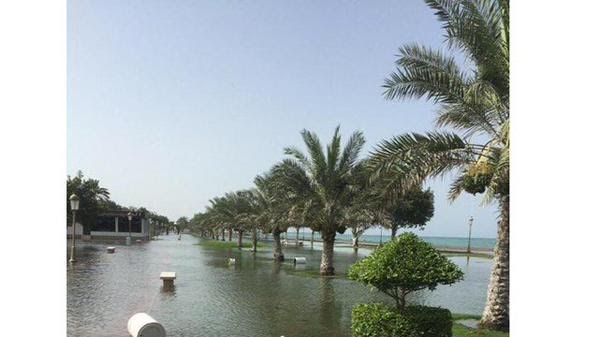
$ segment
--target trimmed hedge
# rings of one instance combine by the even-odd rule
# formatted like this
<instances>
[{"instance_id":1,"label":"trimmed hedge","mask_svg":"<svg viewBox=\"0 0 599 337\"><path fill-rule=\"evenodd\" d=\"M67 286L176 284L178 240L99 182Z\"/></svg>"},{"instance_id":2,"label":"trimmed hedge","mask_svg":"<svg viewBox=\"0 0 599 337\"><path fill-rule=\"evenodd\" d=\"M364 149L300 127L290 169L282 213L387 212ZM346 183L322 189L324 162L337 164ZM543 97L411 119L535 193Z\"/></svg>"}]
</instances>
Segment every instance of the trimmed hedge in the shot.
<instances>
[{"instance_id":1,"label":"trimmed hedge","mask_svg":"<svg viewBox=\"0 0 599 337\"><path fill-rule=\"evenodd\" d=\"M401 313L395 309L382 304L362 304L355 307L352 312L352 337L452 337L452 316L449 310L440 308L421 306L409 306Z\"/></svg>"}]
</instances>

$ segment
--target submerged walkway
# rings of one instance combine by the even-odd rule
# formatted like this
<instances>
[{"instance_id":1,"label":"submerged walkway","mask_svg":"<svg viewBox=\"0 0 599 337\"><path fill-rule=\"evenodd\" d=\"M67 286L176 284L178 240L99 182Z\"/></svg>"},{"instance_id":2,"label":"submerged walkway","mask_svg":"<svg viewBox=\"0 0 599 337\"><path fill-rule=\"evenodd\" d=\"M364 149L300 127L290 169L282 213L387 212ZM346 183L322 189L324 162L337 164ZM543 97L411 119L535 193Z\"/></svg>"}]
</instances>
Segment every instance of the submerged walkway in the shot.
<instances>
[{"instance_id":1,"label":"submerged walkway","mask_svg":"<svg viewBox=\"0 0 599 337\"><path fill-rule=\"evenodd\" d=\"M271 247L261 247L257 254L237 249L212 249L199 244L201 240L190 235L183 235L179 242L176 235L162 236L156 241L129 246L109 244L117 247L114 254L105 253L106 244L81 242L78 248L78 262L67 273L67 327L69 336L102 337L106 336L127 337L126 322L136 312L146 312L164 325L170 337L204 336L208 337L233 336L350 336L351 308L358 303L387 300L384 296L369 291L366 287L342 278L320 278L312 272L318 270L321 252L316 244L313 250L308 248L285 247L286 257L303 256L308 260L303 270L295 269L290 261L281 264L273 263ZM479 315L483 308L490 270L490 260L473 258L467 263L464 257L451 257L466 272L466 280L451 287L440 287L437 291L414 294L413 301L446 307L455 312ZM357 258L349 248L348 252L335 249L335 267L342 275ZM161 271L173 271L177 273L174 292L162 292L159 276ZM236 258L235 264L229 266L228 257Z\"/></svg>"}]
</instances>

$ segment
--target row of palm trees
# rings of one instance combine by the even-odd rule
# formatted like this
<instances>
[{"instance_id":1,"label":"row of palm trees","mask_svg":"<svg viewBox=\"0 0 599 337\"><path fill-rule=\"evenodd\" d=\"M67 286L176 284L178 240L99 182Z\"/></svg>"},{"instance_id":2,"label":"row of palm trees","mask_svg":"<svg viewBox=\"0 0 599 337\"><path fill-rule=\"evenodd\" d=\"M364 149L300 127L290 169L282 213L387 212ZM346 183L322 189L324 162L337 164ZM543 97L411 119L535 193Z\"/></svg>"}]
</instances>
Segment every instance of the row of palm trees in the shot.
<instances>
[{"instance_id":1,"label":"row of palm trees","mask_svg":"<svg viewBox=\"0 0 599 337\"><path fill-rule=\"evenodd\" d=\"M362 132L354 132L342 149L338 128L325 150L315 134L304 130L302 136L307 149L305 153L296 148L285 148L288 158L277 164L267 173L256 178L254 189L232 193L213 199L206 213L199 215L200 223L233 228L239 232L264 230L272 232L275 239L275 257L283 259L279 237L287 227L307 225L321 234L324 244L320 269L323 275L333 274L333 247L336 234L350 227L356 234L369 225L385 222L385 201L419 187L428 179L448 174L456 176L451 186L449 199L453 200L464 192L473 194L484 193L484 203L499 205L498 234L493 268L481 325L496 330L509 330L509 96L509 0L425 0L444 27L448 51L436 50L416 44L405 45L399 49L396 69L383 84L384 96L390 100L425 98L439 106L436 125L440 130L423 134L413 133L400 135L380 143L366 160L359 160L364 143ZM227 205L234 205L233 211Z\"/></svg>"},{"instance_id":2,"label":"row of palm trees","mask_svg":"<svg viewBox=\"0 0 599 337\"><path fill-rule=\"evenodd\" d=\"M383 175L373 175L373 170L369 168L369 159L359 159L360 154L365 142L363 134L358 131L354 132L342 147L340 131L337 127L329 144L324 148L316 134L305 129L301 133L307 152L294 147L284 148L286 158L276 164L267 172L254 178L254 188L229 193L212 199L205 212L196 214L192 220L196 230L206 236L225 239L225 232L238 232L239 247L241 247L244 233L251 233L253 252L257 249L258 236L262 233L271 233L274 240L273 254L276 261L284 261L281 236L290 227L309 227L313 231L319 232L323 242L320 271L322 275L334 275L333 249L337 233L343 233L350 227L354 238L354 248L358 248L358 238L367 228L377 225L384 225L397 228L397 220L403 207L403 196L417 194L433 195L430 191L421 191L419 187L404 191L387 187L388 179ZM419 222L408 220L401 226L423 226L430 216Z\"/></svg>"}]
</instances>

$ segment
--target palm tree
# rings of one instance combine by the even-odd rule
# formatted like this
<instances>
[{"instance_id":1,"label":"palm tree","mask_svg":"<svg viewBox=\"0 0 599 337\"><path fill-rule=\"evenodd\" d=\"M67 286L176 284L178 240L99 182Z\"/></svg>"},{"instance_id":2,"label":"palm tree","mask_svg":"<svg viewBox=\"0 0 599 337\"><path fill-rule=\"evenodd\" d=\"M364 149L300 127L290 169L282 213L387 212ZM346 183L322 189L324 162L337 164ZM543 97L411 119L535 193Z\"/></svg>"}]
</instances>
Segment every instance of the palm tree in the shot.
<instances>
[{"instance_id":1,"label":"palm tree","mask_svg":"<svg viewBox=\"0 0 599 337\"><path fill-rule=\"evenodd\" d=\"M265 202L264 195L260 193L257 189L247 190L236 192L237 201L235 205L237 214L236 221L243 223L247 229L251 231L252 245L252 252L257 252L258 240L258 231L262 228L264 223L270 216L270 211Z\"/></svg>"},{"instance_id":2,"label":"palm tree","mask_svg":"<svg viewBox=\"0 0 599 337\"><path fill-rule=\"evenodd\" d=\"M259 209L259 217L257 220L264 231L272 233L273 237L273 255L275 260L280 262L285 260L281 242L281 233L286 232L289 225L288 218L288 213L292 206L290 202L288 192L277 188L274 175L272 171L263 175L259 175L253 180L256 187L255 191L257 206Z\"/></svg>"},{"instance_id":3,"label":"palm tree","mask_svg":"<svg viewBox=\"0 0 599 337\"><path fill-rule=\"evenodd\" d=\"M342 150L341 145L341 138L338 126L335 130L331 143L326 147L326 155L317 135L304 129L301 134L307 150L307 154L294 147L285 148L285 153L291 157L284 160L273 168L275 179L279 184L281 189L288 191L293 202L293 212L296 223L309 225L312 230L320 231L323 241L323 249L320 268L321 275L334 275L333 252L336 232L344 233L345 229L343 225L344 213L350 202L351 193L350 189L351 181L351 174L365 141L362 133L357 131L352 134ZM301 213L301 221L296 219Z\"/></svg>"},{"instance_id":4,"label":"palm tree","mask_svg":"<svg viewBox=\"0 0 599 337\"><path fill-rule=\"evenodd\" d=\"M507 0L426 0L442 23L450 50L461 53L473 67L462 68L454 57L416 44L407 45L399 49L396 71L384 82L384 94L387 99L426 98L439 105L439 111L436 120L437 127L452 127L456 132L436 131L424 134L404 134L383 142L378 146L372 156L374 167L378 172L390 172L395 178L393 183L402 188L419 185L426 179L457 171L457 176L452 184L449 197L452 201L463 191L474 194L484 192L484 203L497 201L500 211L500 217L493 269L487 297L487 302L481 321L482 326L497 330L509 330L509 4Z\"/></svg>"},{"instance_id":5,"label":"palm tree","mask_svg":"<svg viewBox=\"0 0 599 337\"><path fill-rule=\"evenodd\" d=\"M356 164L352 172L352 182L350 187L352 195L350 199L351 201L346 210L344 220L344 225L351 229L352 237L352 246L355 253L358 253L359 247L359 238L367 229L383 221L382 216L383 208L376 181L371 175L367 168L367 161L363 160Z\"/></svg>"},{"instance_id":6,"label":"palm tree","mask_svg":"<svg viewBox=\"0 0 599 337\"><path fill-rule=\"evenodd\" d=\"M234 228L238 233L238 248L243 248L243 235L246 230L252 231L252 237L255 238L257 234L253 225L253 217L252 192L248 190L239 191L226 193L224 197L220 198L218 202L214 205L221 216L222 225L221 228L224 241L224 232L225 228ZM253 242L256 243L254 238Z\"/></svg>"},{"instance_id":7,"label":"palm tree","mask_svg":"<svg viewBox=\"0 0 599 337\"><path fill-rule=\"evenodd\" d=\"M206 209L205 216L203 220L205 228L209 231L211 238L219 240L220 236L220 232L222 232L227 228L234 228L238 225L236 219L237 215L237 211L235 207L235 193L228 193L221 197L216 197L208 201L211 203ZM242 242L241 241L242 235L240 235L239 247L241 247ZM237 228L241 233L243 229ZM224 233L223 238L224 240Z\"/></svg>"}]
</instances>

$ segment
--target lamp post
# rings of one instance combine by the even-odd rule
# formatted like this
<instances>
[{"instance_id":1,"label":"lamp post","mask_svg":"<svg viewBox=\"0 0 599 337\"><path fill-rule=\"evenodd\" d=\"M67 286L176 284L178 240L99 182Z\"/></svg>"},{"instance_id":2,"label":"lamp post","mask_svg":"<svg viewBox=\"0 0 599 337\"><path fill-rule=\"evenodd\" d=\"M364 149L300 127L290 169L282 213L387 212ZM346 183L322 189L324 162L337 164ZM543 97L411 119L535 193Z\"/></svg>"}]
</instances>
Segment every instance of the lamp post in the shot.
<instances>
[{"instance_id":1,"label":"lamp post","mask_svg":"<svg viewBox=\"0 0 599 337\"><path fill-rule=\"evenodd\" d=\"M127 216L129 224L129 232L128 236L126 240L126 244L129 245L130 245L131 241L131 223L133 215L132 212L128 212Z\"/></svg>"},{"instance_id":2,"label":"lamp post","mask_svg":"<svg viewBox=\"0 0 599 337\"><path fill-rule=\"evenodd\" d=\"M471 252L471 233L473 221L473 217L471 216L469 220L469 233L468 240L467 253L470 254Z\"/></svg>"},{"instance_id":3,"label":"lamp post","mask_svg":"<svg viewBox=\"0 0 599 337\"><path fill-rule=\"evenodd\" d=\"M79 198L77 195L73 194L69 197L71 208L71 209L73 213L72 219L73 217L72 226L72 240L69 263L72 263L76 261L75 254L75 246L76 224L76 212L79 208Z\"/></svg>"}]
</instances>

